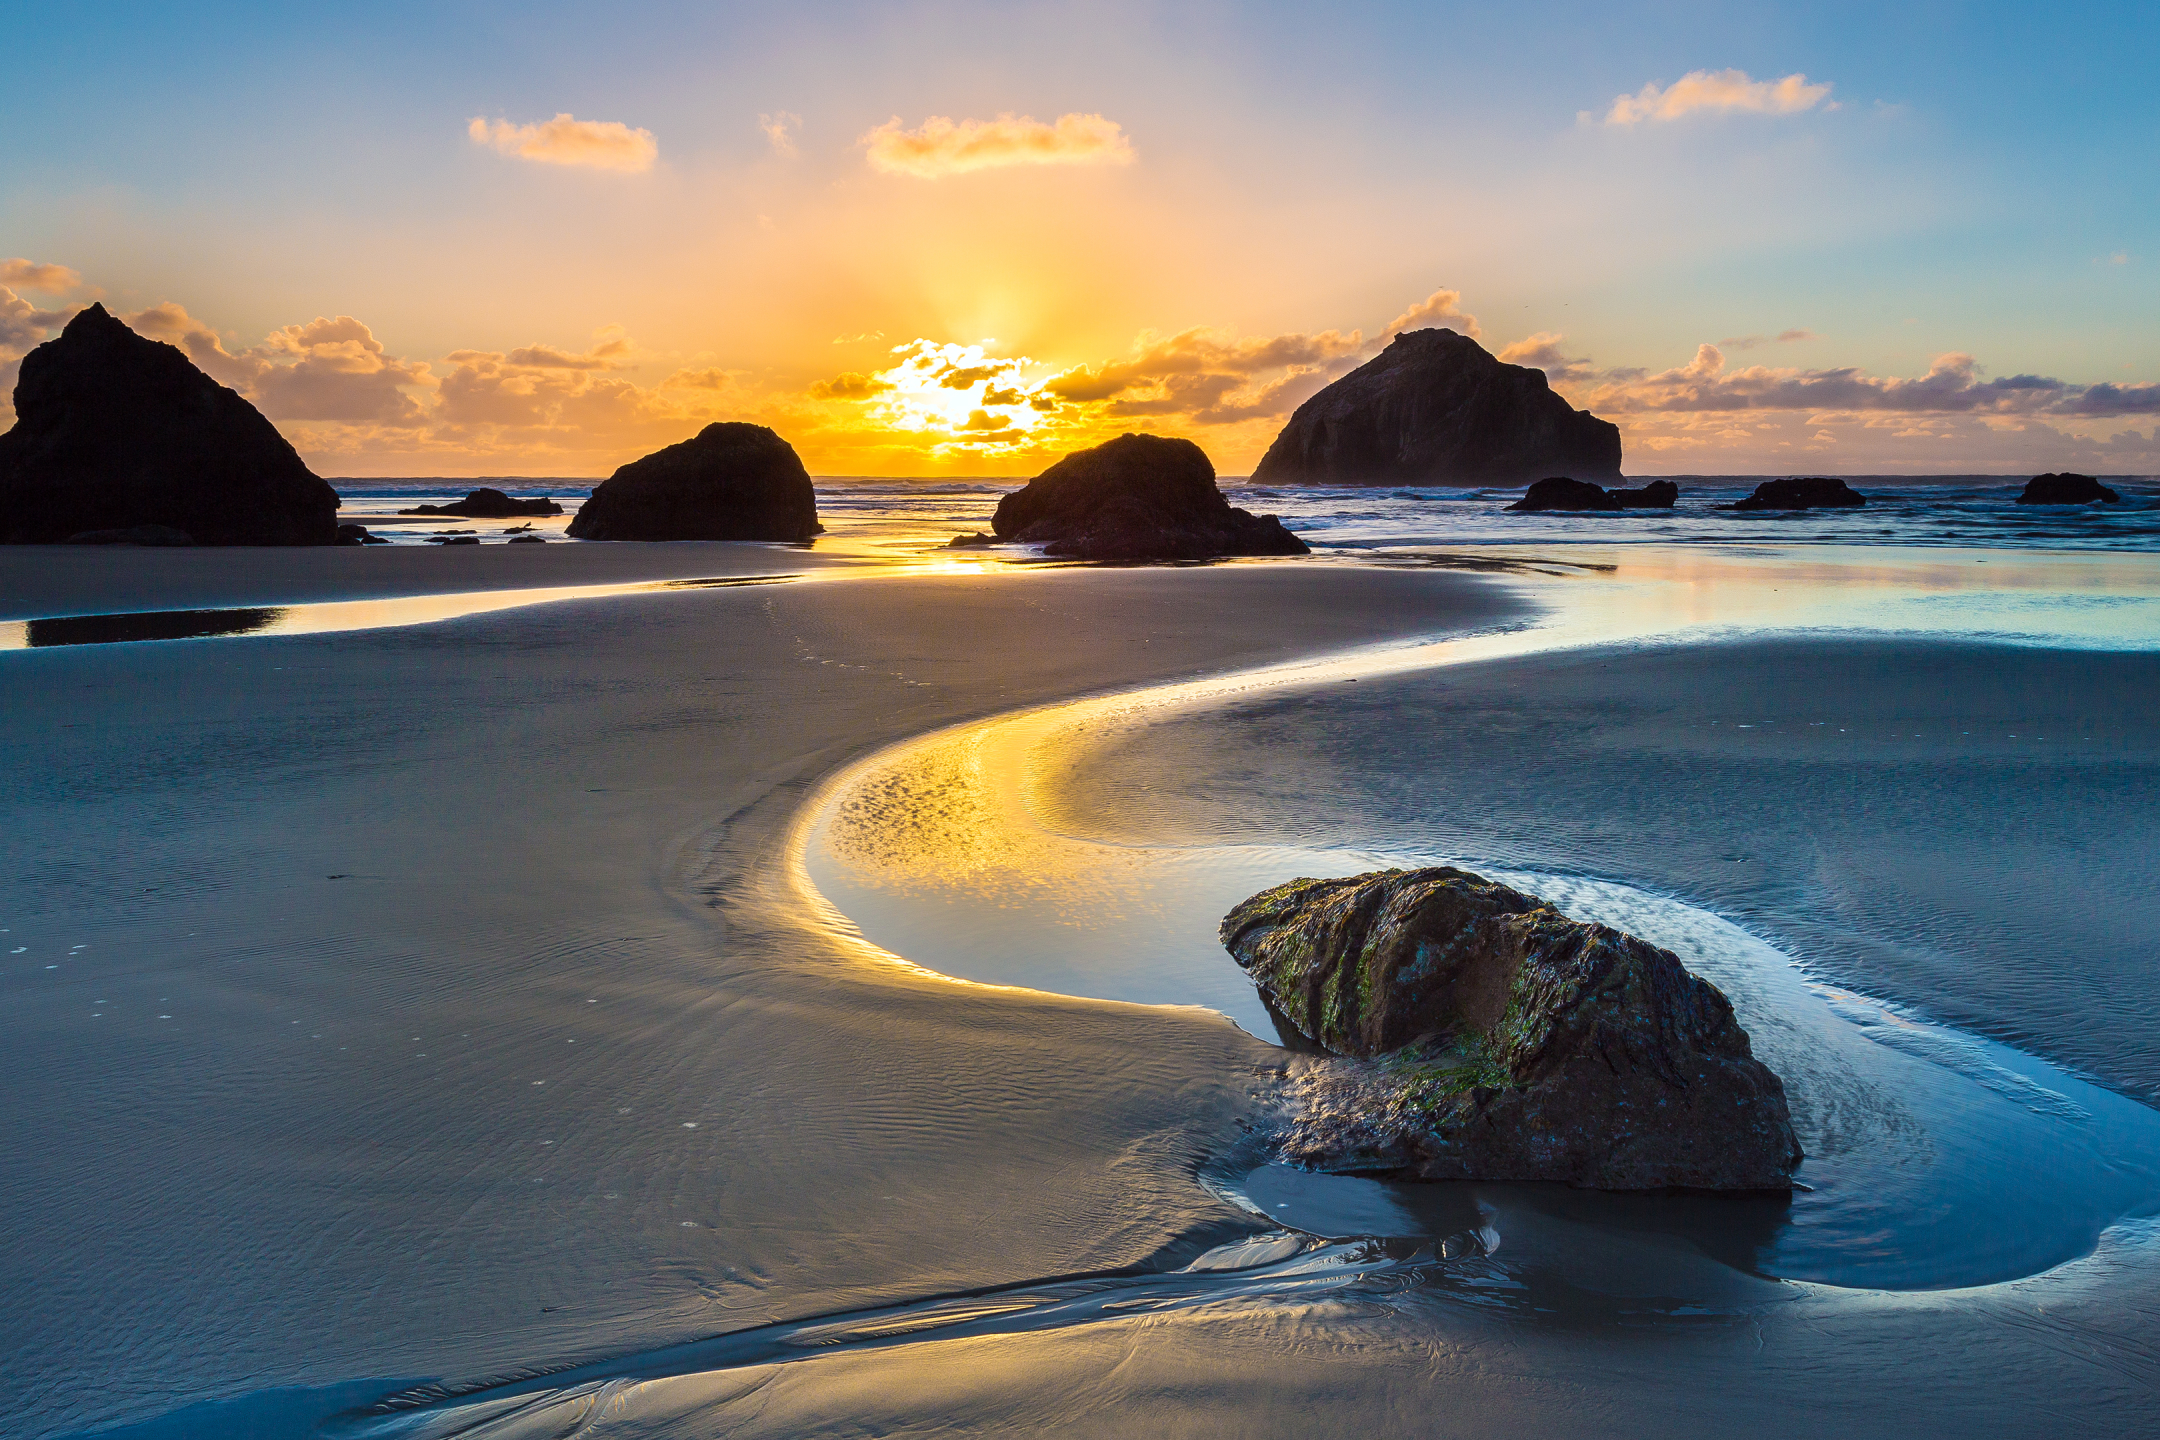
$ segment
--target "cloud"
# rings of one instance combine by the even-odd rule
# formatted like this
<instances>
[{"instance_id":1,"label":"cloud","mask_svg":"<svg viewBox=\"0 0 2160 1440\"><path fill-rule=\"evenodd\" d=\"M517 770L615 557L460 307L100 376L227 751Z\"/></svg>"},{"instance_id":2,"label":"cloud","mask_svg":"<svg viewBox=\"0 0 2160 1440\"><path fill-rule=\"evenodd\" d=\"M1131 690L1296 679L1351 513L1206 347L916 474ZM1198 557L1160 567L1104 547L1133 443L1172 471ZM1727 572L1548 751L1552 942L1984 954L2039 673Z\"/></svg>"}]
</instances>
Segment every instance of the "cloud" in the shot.
<instances>
[{"instance_id":1,"label":"cloud","mask_svg":"<svg viewBox=\"0 0 2160 1440\"><path fill-rule=\"evenodd\" d=\"M981 408L972 410L960 428L965 431L982 432L1000 431L1008 428L1014 423L1010 417L1002 415L993 416Z\"/></svg>"},{"instance_id":2,"label":"cloud","mask_svg":"<svg viewBox=\"0 0 2160 1440\"><path fill-rule=\"evenodd\" d=\"M1573 383L1588 379L1594 374L1594 367L1588 357L1568 357L1561 353L1560 344L1565 337L1557 332L1540 332L1503 348L1496 357L1504 362L1542 370L1551 384Z\"/></svg>"},{"instance_id":3,"label":"cloud","mask_svg":"<svg viewBox=\"0 0 2160 1440\"><path fill-rule=\"evenodd\" d=\"M940 116L928 117L916 131L904 130L898 116L862 136L869 165L880 172L929 179L984 169L1024 165L1081 164L1128 164L1135 158L1132 145L1118 124L1098 114L1068 113L1051 124L1007 113L991 121L956 121Z\"/></svg>"},{"instance_id":4,"label":"cloud","mask_svg":"<svg viewBox=\"0 0 2160 1440\"><path fill-rule=\"evenodd\" d=\"M1443 325L1476 340L1481 334L1476 317L1460 310L1460 291L1439 288L1392 320L1383 332L1390 336L1409 330Z\"/></svg>"},{"instance_id":5,"label":"cloud","mask_svg":"<svg viewBox=\"0 0 2160 1440\"><path fill-rule=\"evenodd\" d=\"M125 319L139 333L177 345L204 371L248 397L273 420L411 427L424 423L426 410L408 388L429 389L435 384L428 365L388 355L367 326L351 316L324 317L272 331L259 345L237 352L228 351L219 335L174 302L164 302Z\"/></svg>"},{"instance_id":6,"label":"cloud","mask_svg":"<svg viewBox=\"0 0 2160 1440\"><path fill-rule=\"evenodd\" d=\"M480 116L469 121L468 133L473 143L491 146L502 153L549 164L589 167L635 173L651 170L657 158L657 143L649 130L633 129L619 122L579 121L566 111L543 123L516 126L500 118L491 124Z\"/></svg>"},{"instance_id":7,"label":"cloud","mask_svg":"<svg viewBox=\"0 0 2160 1440\"><path fill-rule=\"evenodd\" d=\"M1672 121L1694 113L1750 113L1780 115L1799 113L1812 109L1828 97L1833 87L1828 83L1810 84L1803 74L1796 73L1777 80L1755 81L1738 68L1715 72L1693 70L1666 88L1650 82L1634 95L1617 96L1603 119L1604 125L1630 127L1644 121Z\"/></svg>"},{"instance_id":8,"label":"cloud","mask_svg":"<svg viewBox=\"0 0 2160 1440\"><path fill-rule=\"evenodd\" d=\"M22 258L0 259L0 286L31 290L54 295L75 288L81 284L80 274L67 267L55 264L33 262Z\"/></svg>"},{"instance_id":9,"label":"cloud","mask_svg":"<svg viewBox=\"0 0 2160 1440\"><path fill-rule=\"evenodd\" d=\"M663 388L680 388L718 390L729 384L732 378L729 372L715 368L686 369L677 369L661 382Z\"/></svg>"},{"instance_id":10,"label":"cloud","mask_svg":"<svg viewBox=\"0 0 2160 1440\"><path fill-rule=\"evenodd\" d=\"M1715 343L1723 349L1749 350L1767 343L1792 343L1813 340L1819 338L1811 329L1786 329L1772 337L1756 334L1722 339Z\"/></svg>"},{"instance_id":11,"label":"cloud","mask_svg":"<svg viewBox=\"0 0 2160 1440\"><path fill-rule=\"evenodd\" d=\"M1331 330L1312 334L1285 334L1272 337L1236 338L1206 327L1196 327L1164 339L1145 332L1136 340L1132 357L1095 366L1079 365L1050 379L1043 388L1064 399L1083 402L1109 399L1133 388L1161 385L1170 376L1214 374L1240 378L1287 367L1311 368L1357 353L1363 346L1362 333Z\"/></svg>"},{"instance_id":12,"label":"cloud","mask_svg":"<svg viewBox=\"0 0 2160 1440\"><path fill-rule=\"evenodd\" d=\"M74 313L69 310L42 310L20 297L11 289L0 285L0 354L19 353L42 343L49 331L65 322Z\"/></svg>"},{"instance_id":13,"label":"cloud","mask_svg":"<svg viewBox=\"0 0 2160 1440\"><path fill-rule=\"evenodd\" d=\"M793 137L794 131L801 126L801 117L791 112L780 111L767 114L761 113L758 118L758 128L765 136L775 154L786 159L796 158L799 153Z\"/></svg>"},{"instance_id":14,"label":"cloud","mask_svg":"<svg viewBox=\"0 0 2160 1440\"><path fill-rule=\"evenodd\" d=\"M815 382L808 388L812 398L849 401L867 399L894 388L892 384L877 377L856 372L844 372L832 379Z\"/></svg>"},{"instance_id":15,"label":"cloud","mask_svg":"<svg viewBox=\"0 0 2160 1440\"><path fill-rule=\"evenodd\" d=\"M1812 369L1754 366L1728 371L1719 347L1703 343L1688 364L1660 372L1606 371L1579 403L1601 413L1716 413L1742 411L1802 411L1810 413L1882 413L1904 415L2040 416L2045 415L2091 417L2160 414L2160 383L2078 385L2051 377L2023 374L1981 380L1974 356L1958 351L1937 356L1924 376L1913 378L1872 376L1854 367Z\"/></svg>"},{"instance_id":16,"label":"cloud","mask_svg":"<svg viewBox=\"0 0 2160 1440\"><path fill-rule=\"evenodd\" d=\"M585 352L570 352L540 343L512 349L504 358L509 365L548 369L585 370L597 371L622 368L631 350L630 343L619 327L610 326L595 333L595 346Z\"/></svg>"}]
</instances>

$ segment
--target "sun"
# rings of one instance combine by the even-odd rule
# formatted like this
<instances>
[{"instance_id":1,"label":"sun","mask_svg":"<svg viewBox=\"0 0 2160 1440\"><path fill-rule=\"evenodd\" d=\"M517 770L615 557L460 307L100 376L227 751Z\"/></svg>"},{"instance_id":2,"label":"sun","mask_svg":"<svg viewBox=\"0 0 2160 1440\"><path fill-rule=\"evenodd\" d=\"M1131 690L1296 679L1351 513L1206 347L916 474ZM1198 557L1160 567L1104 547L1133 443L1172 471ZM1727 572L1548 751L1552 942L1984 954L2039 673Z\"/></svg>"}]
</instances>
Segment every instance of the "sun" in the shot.
<instances>
[{"instance_id":1,"label":"sun","mask_svg":"<svg viewBox=\"0 0 2160 1440\"><path fill-rule=\"evenodd\" d=\"M1051 369L1026 356L1004 357L988 353L995 340L966 344L919 339L894 349L895 363L871 377L878 390L868 409L869 416L889 427L931 438L938 444L994 449L1031 447L1064 406L1043 388Z\"/></svg>"}]
</instances>

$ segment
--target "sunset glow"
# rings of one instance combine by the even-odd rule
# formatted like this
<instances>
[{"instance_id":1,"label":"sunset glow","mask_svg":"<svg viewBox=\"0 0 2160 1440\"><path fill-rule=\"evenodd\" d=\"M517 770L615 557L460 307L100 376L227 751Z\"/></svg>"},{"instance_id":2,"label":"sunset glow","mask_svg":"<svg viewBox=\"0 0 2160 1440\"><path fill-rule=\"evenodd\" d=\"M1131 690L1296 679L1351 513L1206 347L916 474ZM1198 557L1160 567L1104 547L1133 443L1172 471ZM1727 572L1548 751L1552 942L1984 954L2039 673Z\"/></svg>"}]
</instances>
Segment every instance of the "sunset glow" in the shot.
<instances>
[{"instance_id":1,"label":"sunset glow","mask_svg":"<svg viewBox=\"0 0 2160 1440\"><path fill-rule=\"evenodd\" d=\"M93 298L176 345L259 405L323 474L599 474L718 418L772 424L822 473L1007 473L1125 428L1191 436L1227 475L1247 471L1298 403L1411 327L1456 327L1621 425L1629 471L2160 469L2160 352L2151 189L2093 169L2097 152L2058 112L2065 66L2097 97L2123 44L2008 35L1984 86L1899 66L1923 21L1881 17L1876 41L1825 34L1766 48L1737 17L1665 22L1574 16L1565 47L1525 48L1512 28L1384 7L1338 25L1289 9L1219 17L1144 8L1109 26L1080 16L845 9L829 24L680 12L664 55L591 14L554 14L551 42L580 57L579 78L521 68L479 22L445 20L441 51L481 57L461 67L376 62L358 17L262 31L231 17L147 24L98 52L98 67L144 79L90 112L66 98L71 39L0 101L15 141L0 162L0 395L20 357ZM1445 54L1452 78L1435 86L1413 57ZM408 75L396 103L381 104L382 73Z\"/></svg>"}]
</instances>

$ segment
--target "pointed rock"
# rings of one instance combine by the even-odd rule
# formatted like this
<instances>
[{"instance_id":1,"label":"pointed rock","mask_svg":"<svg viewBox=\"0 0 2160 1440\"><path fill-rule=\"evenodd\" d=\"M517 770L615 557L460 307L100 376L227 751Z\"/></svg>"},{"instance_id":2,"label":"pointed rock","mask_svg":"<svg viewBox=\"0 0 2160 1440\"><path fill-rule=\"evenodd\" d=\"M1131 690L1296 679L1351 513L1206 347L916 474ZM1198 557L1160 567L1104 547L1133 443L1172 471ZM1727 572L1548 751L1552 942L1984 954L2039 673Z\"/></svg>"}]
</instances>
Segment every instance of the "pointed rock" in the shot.
<instances>
[{"instance_id":1,"label":"pointed rock","mask_svg":"<svg viewBox=\"0 0 2160 1440\"><path fill-rule=\"evenodd\" d=\"M0 440L0 544L57 543L85 533L163 527L184 533L200 545L329 545L337 543L337 492L308 469L292 446L252 404L198 369L180 349L139 335L97 303L71 319L60 336L35 348L23 360L14 395L16 423Z\"/></svg>"}]
</instances>

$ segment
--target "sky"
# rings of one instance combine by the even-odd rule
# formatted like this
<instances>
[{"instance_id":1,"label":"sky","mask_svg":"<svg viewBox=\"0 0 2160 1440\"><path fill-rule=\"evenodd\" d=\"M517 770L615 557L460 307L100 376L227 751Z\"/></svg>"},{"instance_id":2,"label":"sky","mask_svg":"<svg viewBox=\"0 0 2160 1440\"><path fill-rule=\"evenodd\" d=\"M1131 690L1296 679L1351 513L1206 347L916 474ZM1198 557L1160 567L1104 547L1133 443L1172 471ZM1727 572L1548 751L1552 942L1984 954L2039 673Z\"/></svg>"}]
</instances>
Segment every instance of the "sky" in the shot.
<instances>
[{"instance_id":1,"label":"sky","mask_svg":"<svg viewBox=\"0 0 2160 1440\"><path fill-rule=\"evenodd\" d=\"M1628 473L2160 473L2160 6L1993 4L792 4L204 4L19 7L0 61L0 386L10 393L19 357L94 299L253 399L324 476L597 476L720 419L772 425L818 474L1029 476L1071 450L1134 428L1194 438L1226 476L1247 473L1297 404L1410 328L1450 325L1622 427Z\"/></svg>"}]
</instances>

